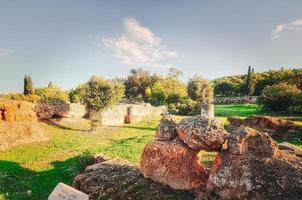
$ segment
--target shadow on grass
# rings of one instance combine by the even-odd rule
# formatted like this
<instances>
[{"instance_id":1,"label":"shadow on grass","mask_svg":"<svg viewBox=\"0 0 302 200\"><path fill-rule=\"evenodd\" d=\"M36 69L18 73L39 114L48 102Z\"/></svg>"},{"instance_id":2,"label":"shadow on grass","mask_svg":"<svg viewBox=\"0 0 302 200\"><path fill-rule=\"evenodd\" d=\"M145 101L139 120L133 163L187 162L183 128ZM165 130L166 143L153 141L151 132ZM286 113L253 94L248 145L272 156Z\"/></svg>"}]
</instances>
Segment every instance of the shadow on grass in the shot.
<instances>
[{"instance_id":1,"label":"shadow on grass","mask_svg":"<svg viewBox=\"0 0 302 200\"><path fill-rule=\"evenodd\" d=\"M48 196L54 188L59 182L63 182L67 184L71 184L71 181L75 175L84 171L84 168L90 159L90 154L84 153L85 154L68 159L64 161L56 161L52 163L53 167L52 169L46 171L36 172L26 168L22 167L19 163L0 160L0 194L3 194L7 199L14 200L36 200L47 199ZM31 189L32 193L30 196L27 192Z\"/></svg>"},{"instance_id":2,"label":"shadow on grass","mask_svg":"<svg viewBox=\"0 0 302 200\"><path fill-rule=\"evenodd\" d=\"M135 126L130 126L126 125L128 126L123 126L123 128L135 129L139 130L143 130L154 131L158 129L156 128L149 127Z\"/></svg>"},{"instance_id":3,"label":"shadow on grass","mask_svg":"<svg viewBox=\"0 0 302 200\"><path fill-rule=\"evenodd\" d=\"M53 121L49 120L42 120L41 122L45 123L49 125L54 126L65 130L80 131L84 131L82 132L89 131L91 130L89 129L80 129L72 128L64 126L61 125Z\"/></svg>"}]
</instances>

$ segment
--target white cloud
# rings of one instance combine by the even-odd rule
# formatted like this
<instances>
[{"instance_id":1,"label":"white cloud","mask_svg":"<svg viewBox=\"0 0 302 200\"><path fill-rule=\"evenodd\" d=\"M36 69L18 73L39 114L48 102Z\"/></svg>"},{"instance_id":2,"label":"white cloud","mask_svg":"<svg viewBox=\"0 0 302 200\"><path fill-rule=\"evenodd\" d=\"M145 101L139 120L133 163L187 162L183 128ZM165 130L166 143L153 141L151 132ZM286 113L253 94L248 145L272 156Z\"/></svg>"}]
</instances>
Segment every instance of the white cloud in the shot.
<instances>
[{"instance_id":1,"label":"white cloud","mask_svg":"<svg viewBox=\"0 0 302 200\"><path fill-rule=\"evenodd\" d=\"M271 39L275 39L279 38L284 34L290 32L295 32L302 31L302 19L298 19L291 22L283 24L277 25L275 29L272 32Z\"/></svg>"},{"instance_id":2,"label":"white cloud","mask_svg":"<svg viewBox=\"0 0 302 200\"><path fill-rule=\"evenodd\" d=\"M6 49L0 48L0 57L10 56L12 53L12 51L8 49Z\"/></svg>"},{"instance_id":3,"label":"white cloud","mask_svg":"<svg viewBox=\"0 0 302 200\"><path fill-rule=\"evenodd\" d=\"M114 54L123 64L132 65L145 65L157 67L166 67L166 64L159 63L168 58L177 57L177 53L169 50L161 43L161 39L157 36L148 28L141 25L136 19L132 18L125 18L123 21L124 30L125 32L120 36L116 38L106 38L102 40L103 44L108 48L112 50Z\"/></svg>"}]
</instances>

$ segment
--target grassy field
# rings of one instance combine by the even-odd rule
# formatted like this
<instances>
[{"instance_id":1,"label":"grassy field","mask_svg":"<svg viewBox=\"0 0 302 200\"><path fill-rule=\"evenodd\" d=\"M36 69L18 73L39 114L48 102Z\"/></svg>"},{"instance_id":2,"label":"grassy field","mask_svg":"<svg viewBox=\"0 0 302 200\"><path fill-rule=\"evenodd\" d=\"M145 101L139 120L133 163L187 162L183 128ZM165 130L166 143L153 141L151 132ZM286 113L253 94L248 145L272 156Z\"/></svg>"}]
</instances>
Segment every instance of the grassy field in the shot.
<instances>
[{"instance_id":1,"label":"grassy field","mask_svg":"<svg viewBox=\"0 0 302 200\"><path fill-rule=\"evenodd\" d=\"M48 196L58 182L71 183L74 176L83 170L83 165L89 156L100 152L112 157L120 157L128 160L133 163L139 163L140 154L143 147L148 141L152 140L155 131L160 119L158 118L153 118L137 124L127 125L119 127L101 127L96 134L90 134L84 130L89 130L89 122L84 120L80 122L72 123L63 123L64 127L45 124L40 124L48 133L50 141L41 143L31 144L20 146L4 152L0 152L0 199L19 200L25 200L29 199L36 200L47 199ZM245 106L217 106L215 111L221 121L226 122L226 116L229 115L245 116L255 114L260 114L261 110L256 105L247 105ZM204 154L204 162L213 159L213 154ZM299 118L292 118L296 123L300 123ZM301 143L289 141L301 147Z\"/></svg>"}]
</instances>

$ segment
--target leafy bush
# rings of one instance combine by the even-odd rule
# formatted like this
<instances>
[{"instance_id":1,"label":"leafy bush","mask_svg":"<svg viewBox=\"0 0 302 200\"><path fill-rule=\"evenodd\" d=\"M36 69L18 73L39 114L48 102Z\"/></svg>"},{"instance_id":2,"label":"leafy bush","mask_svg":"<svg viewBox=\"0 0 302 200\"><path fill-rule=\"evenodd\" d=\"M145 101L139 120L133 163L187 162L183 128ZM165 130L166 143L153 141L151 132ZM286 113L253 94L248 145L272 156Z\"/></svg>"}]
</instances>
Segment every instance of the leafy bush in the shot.
<instances>
[{"instance_id":1,"label":"leafy bush","mask_svg":"<svg viewBox=\"0 0 302 200\"><path fill-rule=\"evenodd\" d=\"M189 98L184 98L186 99L182 99L182 100L179 104L178 106L177 104L177 109L179 110L177 114L182 115L187 115L191 116L196 115L200 113L200 104L193 100Z\"/></svg>"},{"instance_id":2,"label":"leafy bush","mask_svg":"<svg viewBox=\"0 0 302 200\"><path fill-rule=\"evenodd\" d=\"M187 96L186 85L181 81L173 77L167 77L157 76L155 77L154 78L154 82L152 86L147 87L145 92L147 101L154 105L162 105L172 103L176 103L180 101L180 99L184 98Z\"/></svg>"},{"instance_id":3,"label":"leafy bush","mask_svg":"<svg viewBox=\"0 0 302 200\"><path fill-rule=\"evenodd\" d=\"M79 85L77 88L74 89L71 89L68 94L69 98L69 100L71 103L75 103L82 102L83 99L85 94L86 89L86 85L84 84Z\"/></svg>"},{"instance_id":4,"label":"leafy bush","mask_svg":"<svg viewBox=\"0 0 302 200\"><path fill-rule=\"evenodd\" d=\"M35 91L36 95L40 96L43 99L48 100L52 100L56 99L63 100L67 102L69 98L67 92L66 92L62 90L58 87L53 85L49 85L51 86L36 89Z\"/></svg>"},{"instance_id":5,"label":"leafy bush","mask_svg":"<svg viewBox=\"0 0 302 200\"><path fill-rule=\"evenodd\" d=\"M295 86L297 85L290 85L286 83L281 83L274 85L265 87L260 97L258 98L257 103L263 106L263 108L270 111L283 112L289 112L293 111L297 112L301 112L301 90L300 90Z\"/></svg>"}]
</instances>

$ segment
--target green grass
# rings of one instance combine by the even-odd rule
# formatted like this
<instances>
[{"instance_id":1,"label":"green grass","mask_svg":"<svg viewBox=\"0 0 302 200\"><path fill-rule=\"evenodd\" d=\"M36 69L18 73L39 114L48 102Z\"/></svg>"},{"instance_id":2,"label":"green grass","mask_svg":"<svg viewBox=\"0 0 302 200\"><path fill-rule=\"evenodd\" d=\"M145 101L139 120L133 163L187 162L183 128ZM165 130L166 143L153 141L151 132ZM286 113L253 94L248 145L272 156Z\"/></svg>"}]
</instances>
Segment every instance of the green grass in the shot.
<instances>
[{"instance_id":1,"label":"green grass","mask_svg":"<svg viewBox=\"0 0 302 200\"><path fill-rule=\"evenodd\" d=\"M160 119L155 118L148 119L141 123L122 126L120 127L100 127L96 134L90 134L86 131L89 130L89 123L85 120L73 123L69 122L63 123L63 127L53 125L41 124L43 128L47 131L50 141L46 142L23 145L4 152L0 152L0 200L40 200L46 199L58 182L63 182L67 184L71 184L74 176L83 170L83 165L89 156L98 153L102 153L111 157L118 157L126 159L133 163L139 163L141 151L145 144L149 141L153 139L155 131ZM256 105L234 105L220 106L215 107L215 113L221 115L217 118L226 124L226 115L246 116L261 113ZM202 161L208 166L216 153L211 153L202 152L203 157ZM302 143L291 141L290 142L302 147ZM26 194L29 190L33 191L31 195ZM178 120L184 117L177 116Z\"/></svg>"},{"instance_id":2,"label":"green grass","mask_svg":"<svg viewBox=\"0 0 302 200\"><path fill-rule=\"evenodd\" d=\"M219 117L228 116L233 116L244 117L252 115L263 115L264 113L260 107L256 104L232 104L230 105L215 105L215 116L221 116Z\"/></svg>"}]
</instances>

